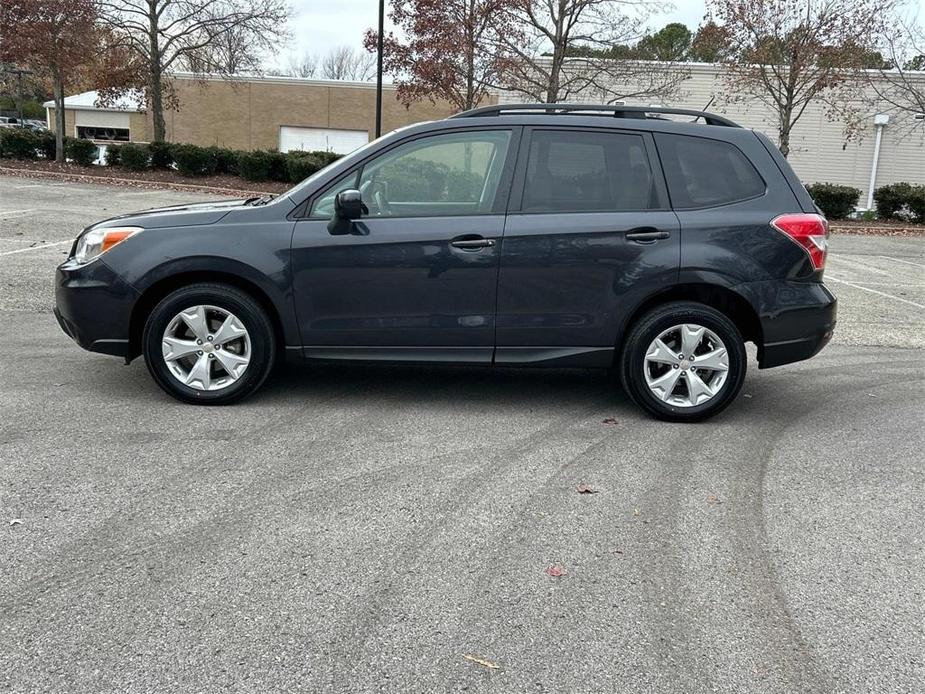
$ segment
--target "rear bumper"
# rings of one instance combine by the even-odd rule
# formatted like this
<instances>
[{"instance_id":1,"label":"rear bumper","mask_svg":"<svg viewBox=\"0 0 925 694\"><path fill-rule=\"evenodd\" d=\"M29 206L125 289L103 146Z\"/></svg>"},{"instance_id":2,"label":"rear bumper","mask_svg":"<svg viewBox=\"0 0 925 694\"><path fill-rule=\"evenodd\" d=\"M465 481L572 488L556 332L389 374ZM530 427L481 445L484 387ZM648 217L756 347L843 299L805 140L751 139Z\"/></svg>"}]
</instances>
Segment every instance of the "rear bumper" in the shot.
<instances>
[{"instance_id":1,"label":"rear bumper","mask_svg":"<svg viewBox=\"0 0 925 694\"><path fill-rule=\"evenodd\" d=\"M85 350L116 356L127 357L129 348L129 328L131 311L137 298L136 291L99 259L81 267L69 260L57 268L55 280L55 304L54 313L62 330Z\"/></svg>"},{"instance_id":2,"label":"rear bumper","mask_svg":"<svg viewBox=\"0 0 925 694\"><path fill-rule=\"evenodd\" d=\"M759 368L769 368L807 359L815 355L830 341L835 329L837 314L837 300L822 283L799 282L762 282L745 285L742 292L751 302L759 316L763 338L758 351Z\"/></svg>"}]
</instances>

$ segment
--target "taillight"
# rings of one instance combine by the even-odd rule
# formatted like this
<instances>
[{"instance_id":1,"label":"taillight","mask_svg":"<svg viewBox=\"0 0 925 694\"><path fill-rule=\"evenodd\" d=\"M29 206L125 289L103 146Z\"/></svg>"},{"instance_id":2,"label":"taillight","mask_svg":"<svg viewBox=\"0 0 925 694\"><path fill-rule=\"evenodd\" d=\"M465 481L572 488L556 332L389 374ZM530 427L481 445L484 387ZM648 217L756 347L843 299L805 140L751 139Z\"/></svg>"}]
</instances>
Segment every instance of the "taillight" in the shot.
<instances>
[{"instance_id":1,"label":"taillight","mask_svg":"<svg viewBox=\"0 0 925 694\"><path fill-rule=\"evenodd\" d=\"M815 270L823 270L825 263L828 241L828 224L826 219L818 214L799 213L780 215L770 222L771 226L785 234L804 249L808 254Z\"/></svg>"}]
</instances>

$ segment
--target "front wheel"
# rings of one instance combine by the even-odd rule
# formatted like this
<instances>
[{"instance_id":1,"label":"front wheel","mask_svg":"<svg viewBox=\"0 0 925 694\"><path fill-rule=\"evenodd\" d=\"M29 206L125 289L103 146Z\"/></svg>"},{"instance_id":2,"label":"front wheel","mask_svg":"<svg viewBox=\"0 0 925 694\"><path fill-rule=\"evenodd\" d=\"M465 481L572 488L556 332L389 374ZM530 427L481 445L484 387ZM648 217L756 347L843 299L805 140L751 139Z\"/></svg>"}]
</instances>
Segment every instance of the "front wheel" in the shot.
<instances>
[{"instance_id":1,"label":"front wheel","mask_svg":"<svg viewBox=\"0 0 925 694\"><path fill-rule=\"evenodd\" d=\"M699 421L715 415L729 405L739 392L744 381L747 357L742 336L734 324L723 314L705 305L692 302L678 302L660 306L646 314L631 327L621 356L620 369L623 386L635 402L660 419L679 422Z\"/></svg>"},{"instance_id":2,"label":"front wheel","mask_svg":"<svg viewBox=\"0 0 925 694\"><path fill-rule=\"evenodd\" d=\"M150 373L160 387L175 398L188 403L223 405L238 401L253 393L263 384L272 369L276 351L273 327L265 311L252 297L234 287L218 284L196 284L174 291L157 304L146 321L142 340L145 360Z\"/></svg>"}]
</instances>

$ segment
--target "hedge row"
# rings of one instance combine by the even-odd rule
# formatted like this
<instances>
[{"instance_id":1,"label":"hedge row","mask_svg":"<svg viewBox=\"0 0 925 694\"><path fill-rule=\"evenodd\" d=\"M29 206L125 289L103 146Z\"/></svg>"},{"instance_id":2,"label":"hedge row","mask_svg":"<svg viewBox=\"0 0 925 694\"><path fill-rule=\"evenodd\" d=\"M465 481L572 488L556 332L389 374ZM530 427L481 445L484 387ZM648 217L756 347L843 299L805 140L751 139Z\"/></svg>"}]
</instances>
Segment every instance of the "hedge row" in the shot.
<instances>
[{"instance_id":1,"label":"hedge row","mask_svg":"<svg viewBox=\"0 0 925 694\"><path fill-rule=\"evenodd\" d=\"M220 174L238 175L247 180L257 182L270 180L297 183L337 159L341 156L328 152L296 152L282 153L270 150L241 151L213 146L205 147L189 144L159 143L143 144L127 143L116 147L111 147L109 151L118 149L119 153L107 158L107 164L118 165L134 170L143 170L149 168L169 168L173 166L183 175L193 177Z\"/></svg>"},{"instance_id":2,"label":"hedge row","mask_svg":"<svg viewBox=\"0 0 925 694\"><path fill-rule=\"evenodd\" d=\"M157 142L149 144L126 143L108 145L104 162L111 166L121 166L134 171L150 169L166 169L174 167L183 175L193 177L219 174L238 175L248 180L257 182L269 180L297 183L338 159L340 155L325 151L281 153L273 150L241 151L214 146L202 147L195 145ZM55 159L55 137L53 132L36 132L18 128L0 129L0 156L23 159ZM68 158L82 165L91 165L95 159L96 145L90 141L65 137L65 151Z\"/></svg>"},{"instance_id":3,"label":"hedge row","mask_svg":"<svg viewBox=\"0 0 925 694\"><path fill-rule=\"evenodd\" d=\"M879 187L874 192L874 200L878 217L882 219L889 219L912 220L919 223L925 223L925 185L915 185L902 182Z\"/></svg>"},{"instance_id":4,"label":"hedge row","mask_svg":"<svg viewBox=\"0 0 925 694\"><path fill-rule=\"evenodd\" d=\"M858 188L828 183L816 183L806 186L808 191L813 200L823 213L827 219L831 220L847 218L856 209L861 192Z\"/></svg>"},{"instance_id":5,"label":"hedge row","mask_svg":"<svg viewBox=\"0 0 925 694\"><path fill-rule=\"evenodd\" d=\"M56 143L54 133L49 131L37 132L21 128L5 128L0 130L0 157L4 157L31 160L41 157L51 160L55 159ZM65 156L79 165L91 166L97 157L97 147L93 142L86 140L64 137Z\"/></svg>"},{"instance_id":6,"label":"hedge row","mask_svg":"<svg viewBox=\"0 0 925 694\"><path fill-rule=\"evenodd\" d=\"M893 220L914 221L918 223L925 223L925 186L900 182L876 188L873 196L878 219ZM814 201L828 219L842 219L851 215L857 207L861 191L856 188L828 183L817 183L806 186Z\"/></svg>"}]
</instances>

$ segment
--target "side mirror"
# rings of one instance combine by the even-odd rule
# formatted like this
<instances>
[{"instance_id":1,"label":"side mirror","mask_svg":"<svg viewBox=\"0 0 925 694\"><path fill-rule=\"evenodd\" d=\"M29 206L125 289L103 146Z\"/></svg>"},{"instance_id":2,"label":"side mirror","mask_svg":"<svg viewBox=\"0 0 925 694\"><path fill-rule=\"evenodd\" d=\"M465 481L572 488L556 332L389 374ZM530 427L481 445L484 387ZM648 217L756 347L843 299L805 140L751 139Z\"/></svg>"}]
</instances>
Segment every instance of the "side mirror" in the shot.
<instances>
[{"instance_id":1,"label":"side mirror","mask_svg":"<svg viewBox=\"0 0 925 694\"><path fill-rule=\"evenodd\" d=\"M341 235L350 233L353 220L360 219L364 214L368 214L368 207L363 203L360 191L353 188L339 192L335 197L334 204L334 215L327 226L330 234Z\"/></svg>"}]
</instances>

